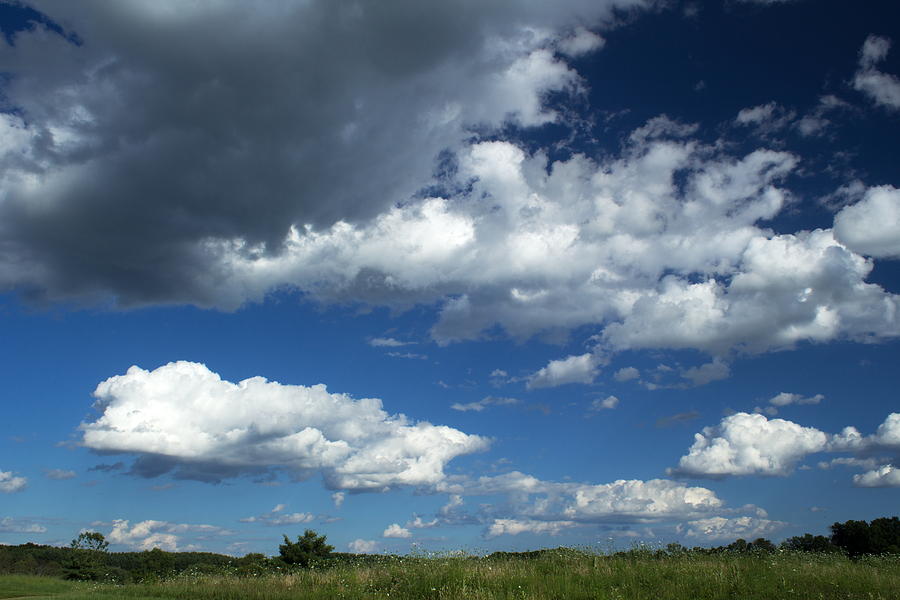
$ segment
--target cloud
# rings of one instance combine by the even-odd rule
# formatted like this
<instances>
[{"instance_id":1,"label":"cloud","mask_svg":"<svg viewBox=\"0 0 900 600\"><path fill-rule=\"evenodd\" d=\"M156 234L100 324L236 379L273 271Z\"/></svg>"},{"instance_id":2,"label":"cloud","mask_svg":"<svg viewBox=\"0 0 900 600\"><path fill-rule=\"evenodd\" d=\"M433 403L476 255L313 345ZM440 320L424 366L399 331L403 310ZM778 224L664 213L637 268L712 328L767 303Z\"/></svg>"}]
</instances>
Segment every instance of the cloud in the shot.
<instances>
[{"instance_id":1,"label":"cloud","mask_svg":"<svg viewBox=\"0 0 900 600\"><path fill-rule=\"evenodd\" d=\"M598 372L599 368L596 356L590 352L585 354L569 356L564 359L550 361L547 366L542 368L528 377L527 388L532 389L558 386L573 383L582 383L587 384L592 383Z\"/></svg>"},{"instance_id":2,"label":"cloud","mask_svg":"<svg viewBox=\"0 0 900 600\"><path fill-rule=\"evenodd\" d=\"M517 520L572 521L583 523L600 523L639 520L645 522L694 518L722 510L723 503L711 490L701 487L693 487L669 480L619 480L606 484L564 483L544 481L523 473L515 471L497 476L483 476L476 479L451 479L436 486L436 491L462 495L507 495L508 501L500 506L506 513L491 518L509 518Z\"/></svg>"},{"instance_id":3,"label":"cloud","mask_svg":"<svg viewBox=\"0 0 900 600\"><path fill-rule=\"evenodd\" d=\"M727 417L716 427L705 427L702 432L695 435L695 440L687 455L681 457L677 468L669 470L672 474L700 477L719 477L727 475L785 475L791 471L796 463L808 454L825 450L827 446L828 436L817 429L804 427L790 421L779 419L770 420L760 414L736 413Z\"/></svg>"},{"instance_id":4,"label":"cloud","mask_svg":"<svg viewBox=\"0 0 900 600\"><path fill-rule=\"evenodd\" d=\"M611 395L602 399L598 398L594 400L591 405L591 410L597 411L607 409L613 409L617 407L620 401L618 397Z\"/></svg>"},{"instance_id":5,"label":"cloud","mask_svg":"<svg viewBox=\"0 0 900 600\"><path fill-rule=\"evenodd\" d=\"M732 541L737 538L753 540L760 537L764 537L788 525L784 522L749 516L731 518L721 517L713 517L689 521L676 527L676 531L688 538L695 538L708 541L719 540L727 540Z\"/></svg>"},{"instance_id":6,"label":"cloud","mask_svg":"<svg viewBox=\"0 0 900 600\"><path fill-rule=\"evenodd\" d=\"M528 533L555 536L560 534L563 529L570 528L578 525L578 523L571 521L547 521L504 519L496 519L489 527L484 537L491 538L503 535L517 535L523 533Z\"/></svg>"},{"instance_id":7,"label":"cloud","mask_svg":"<svg viewBox=\"0 0 900 600\"><path fill-rule=\"evenodd\" d=\"M716 478L731 475L786 475L793 470L797 462L810 454L820 452L853 452L863 456L878 452L897 453L900 449L900 413L891 413L871 436L863 436L855 427L845 427L839 434L827 434L817 429L780 419L767 419L764 415L739 412L724 418L718 426L705 428L694 436L695 440L687 454L681 457L677 468L667 470L671 475ZM870 458L838 458L829 462L819 462L820 469L839 464L868 468L873 465ZM853 477L857 485L878 481L878 475L874 471Z\"/></svg>"},{"instance_id":8,"label":"cloud","mask_svg":"<svg viewBox=\"0 0 900 600\"><path fill-rule=\"evenodd\" d=\"M753 127L755 133L763 137L772 135L788 127L796 117L796 114L773 102L768 104L742 109L734 120L736 125L748 127Z\"/></svg>"},{"instance_id":9,"label":"cloud","mask_svg":"<svg viewBox=\"0 0 900 600\"><path fill-rule=\"evenodd\" d=\"M50 479L59 480L63 480L75 478L77 476L75 472L71 470L55 469L51 469L46 471L45 472L45 476Z\"/></svg>"},{"instance_id":10,"label":"cloud","mask_svg":"<svg viewBox=\"0 0 900 600\"><path fill-rule=\"evenodd\" d=\"M469 411L481 412L489 406L504 406L518 404L519 400L515 398L489 396L477 401L463 404L459 403L455 403L451 405L451 409L464 412Z\"/></svg>"},{"instance_id":11,"label":"cloud","mask_svg":"<svg viewBox=\"0 0 900 600\"><path fill-rule=\"evenodd\" d=\"M112 472L121 470L125 468L125 464L122 462L118 462L111 464L99 464L88 468L88 471L108 472Z\"/></svg>"},{"instance_id":12,"label":"cloud","mask_svg":"<svg viewBox=\"0 0 900 600\"><path fill-rule=\"evenodd\" d=\"M334 492L331 497L334 504L336 508L340 508L344 502L345 498L345 492Z\"/></svg>"},{"instance_id":13,"label":"cloud","mask_svg":"<svg viewBox=\"0 0 900 600\"><path fill-rule=\"evenodd\" d=\"M348 543L348 548L350 552L360 554L367 554L376 552L379 546L377 541L360 539L356 539Z\"/></svg>"},{"instance_id":14,"label":"cloud","mask_svg":"<svg viewBox=\"0 0 900 600\"><path fill-rule=\"evenodd\" d=\"M799 394L782 392L769 399L769 403L775 406L784 406L793 404L802 405L819 404L824 399L824 395L818 394L809 397L805 397Z\"/></svg>"},{"instance_id":15,"label":"cloud","mask_svg":"<svg viewBox=\"0 0 900 600\"><path fill-rule=\"evenodd\" d=\"M615 372L614 377L615 381L623 382L640 378L640 372L637 368L633 367L624 367Z\"/></svg>"},{"instance_id":16,"label":"cloud","mask_svg":"<svg viewBox=\"0 0 900 600\"><path fill-rule=\"evenodd\" d=\"M893 465L887 464L861 474L854 475L853 480L855 485L861 487L900 487L900 470Z\"/></svg>"},{"instance_id":17,"label":"cloud","mask_svg":"<svg viewBox=\"0 0 900 600\"><path fill-rule=\"evenodd\" d=\"M855 252L878 258L900 258L900 203L900 191L891 185L869 188L859 202L843 208L834 218L834 233L837 240Z\"/></svg>"},{"instance_id":18,"label":"cloud","mask_svg":"<svg viewBox=\"0 0 900 600\"><path fill-rule=\"evenodd\" d=\"M12 493L24 490L27 485L27 479L24 477L16 476L10 471L0 471L0 492L5 493Z\"/></svg>"},{"instance_id":19,"label":"cloud","mask_svg":"<svg viewBox=\"0 0 900 600\"><path fill-rule=\"evenodd\" d=\"M712 361L699 366L686 369L681 375L685 379L689 380L693 386L699 387L707 384L711 382L725 379L730 376L730 369L729 365L717 358Z\"/></svg>"},{"instance_id":20,"label":"cloud","mask_svg":"<svg viewBox=\"0 0 900 600\"><path fill-rule=\"evenodd\" d=\"M122 5L92 0L84 11L64 4L39 3L50 19L65 24L85 42L79 46L39 28L18 32L15 45L7 47L5 99L21 116L3 115L3 203L0 207L0 238L5 249L0 284L26 288L45 298L113 299L122 306L177 302L232 308L264 292L253 282L237 279L221 287L220 278L233 273L230 258L219 251L218 243L240 248L238 254L265 262L280 255L291 226L320 228L363 221L416 194L428 181L441 151L459 148L475 129L539 126L562 118L545 100L550 93L580 94L580 78L554 50L579 55L602 46L600 38L583 27L609 28L619 9L636 9L653 4L642 0L565 1L547 5L513 2L492 5L466 0L449 0L427 11L411 0L388 4L346 5L323 0L253 9L235 1L196 4L188 10L171 0L149 0ZM39 216L27 209L38 197L44 209Z\"/></svg>"},{"instance_id":21,"label":"cloud","mask_svg":"<svg viewBox=\"0 0 900 600\"><path fill-rule=\"evenodd\" d=\"M435 484L444 478L444 466L455 457L485 449L489 442L484 438L426 422L412 423L403 415L388 415L378 399L353 399L346 395L329 393L323 384L314 386L283 385L257 376L235 384L224 380L201 364L177 361L148 372L134 365L124 375L111 377L97 386L95 408L102 414L93 422L81 423L82 445L99 452L138 454L132 473L150 477L174 470L175 477L210 481L280 468L301 479L320 472L329 488L341 490L381 490L395 486Z\"/></svg>"},{"instance_id":22,"label":"cloud","mask_svg":"<svg viewBox=\"0 0 900 600\"><path fill-rule=\"evenodd\" d=\"M187 551L197 549L196 545L181 546L181 539L186 534L191 534L201 540L213 536L231 535L231 531L212 525L177 524L165 521L147 520L130 525L129 520L117 519L112 522L112 528L106 538L111 544L122 544L135 549L148 550L155 548L168 551Z\"/></svg>"},{"instance_id":23,"label":"cloud","mask_svg":"<svg viewBox=\"0 0 900 600\"><path fill-rule=\"evenodd\" d=\"M853 83L854 88L867 96L877 104L889 109L900 109L900 81L895 75L881 72L877 69L877 65L885 59L892 43L888 38L875 35L869 35L862 46L859 56L859 68L854 76Z\"/></svg>"},{"instance_id":24,"label":"cloud","mask_svg":"<svg viewBox=\"0 0 900 600\"><path fill-rule=\"evenodd\" d=\"M383 532L382 536L386 538L410 538L412 535L408 528L401 527L399 524L395 523L387 527Z\"/></svg>"},{"instance_id":25,"label":"cloud","mask_svg":"<svg viewBox=\"0 0 900 600\"><path fill-rule=\"evenodd\" d=\"M696 411L688 411L690 412L675 413L677 414L659 418L656 422L656 428L662 428L669 427L681 423L686 423L700 417L700 413Z\"/></svg>"},{"instance_id":26,"label":"cloud","mask_svg":"<svg viewBox=\"0 0 900 600\"><path fill-rule=\"evenodd\" d=\"M310 513L297 513L281 514L286 506L283 504L278 504L268 513L262 515L243 518L239 519L240 522L249 523L262 523L269 526L276 526L289 525L312 522L317 517Z\"/></svg>"},{"instance_id":27,"label":"cloud","mask_svg":"<svg viewBox=\"0 0 900 600\"><path fill-rule=\"evenodd\" d=\"M393 338L381 338L377 337L369 340L368 342L370 346L377 347L399 347L414 344L415 342L404 341L400 341Z\"/></svg>"},{"instance_id":28,"label":"cloud","mask_svg":"<svg viewBox=\"0 0 900 600\"><path fill-rule=\"evenodd\" d=\"M602 49L605 45L605 40L597 34L579 26L577 27L572 35L559 41L556 46L562 53L570 57L579 57Z\"/></svg>"},{"instance_id":29,"label":"cloud","mask_svg":"<svg viewBox=\"0 0 900 600\"><path fill-rule=\"evenodd\" d=\"M0 519L0 533L44 533L48 530L44 526L27 520L9 517L4 517Z\"/></svg>"}]
</instances>

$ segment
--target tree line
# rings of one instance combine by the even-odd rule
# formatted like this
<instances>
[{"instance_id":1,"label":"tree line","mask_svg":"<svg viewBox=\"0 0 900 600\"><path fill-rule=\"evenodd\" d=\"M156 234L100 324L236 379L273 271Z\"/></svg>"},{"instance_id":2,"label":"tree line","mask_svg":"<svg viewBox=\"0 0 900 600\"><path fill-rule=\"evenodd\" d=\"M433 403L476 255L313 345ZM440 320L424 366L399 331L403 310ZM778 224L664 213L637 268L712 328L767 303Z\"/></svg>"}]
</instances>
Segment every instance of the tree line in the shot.
<instances>
[{"instance_id":1,"label":"tree line","mask_svg":"<svg viewBox=\"0 0 900 600\"><path fill-rule=\"evenodd\" d=\"M57 576L71 579L112 581L121 583L159 579L179 573L228 573L239 576L252 576L298 568L324 568L341 563L376 564L385 557L335 552L325 536L308 529L293 541L285 534L276 556L268 557L260 553L251 553L239 558L208 552L166 552L157 548L140 552L109 552L106 538L99 532L81 532L67 548L29 543L15 546L0 546L0 574L14 573ZM676 542L654 552L655 556L664 557L688 553L761 553L783 551L814 553L834 553L854 559L865 555L900 554L900 517L884 517L869 522L852 520L831 525L831 536L806 534L786 539L778 546L763 537L750 541L739 539L725 546L687 548ZM539 559L547 550L525 552L495 552L484 559Z\"/></svg>"}]
</instances>

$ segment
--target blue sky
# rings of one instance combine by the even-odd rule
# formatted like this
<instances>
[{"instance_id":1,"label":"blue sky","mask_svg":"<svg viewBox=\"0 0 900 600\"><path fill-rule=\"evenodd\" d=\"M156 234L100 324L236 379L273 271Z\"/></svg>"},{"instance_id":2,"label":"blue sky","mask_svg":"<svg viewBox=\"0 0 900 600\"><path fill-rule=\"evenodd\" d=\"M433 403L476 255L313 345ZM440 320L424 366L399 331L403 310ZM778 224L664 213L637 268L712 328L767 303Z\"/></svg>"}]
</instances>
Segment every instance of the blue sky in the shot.
<instances>
[{"instance_id":1,"label":"blue sky","mask_svg":"<svg viewBox=\"0 0 900 600\"><path fill-rule=\"evenodd\" d=\"M635 542L711 545L747 538L826 533L831 522L891 516L900 498L900 408L896 398L900 326L900 197L896 143L900 136L900 18L891 3L780 1L652 2L643 0L371 3L101 2L71 4L37 1L0 3L4 36L0 115L0 367L4 416L0 423L0 542L66 544L84 528L103 532L115 548L275 553L281 536L313 527L340 550L362 552L522 549L561 545L626 547Z\"/></svg>"}]
</instances>

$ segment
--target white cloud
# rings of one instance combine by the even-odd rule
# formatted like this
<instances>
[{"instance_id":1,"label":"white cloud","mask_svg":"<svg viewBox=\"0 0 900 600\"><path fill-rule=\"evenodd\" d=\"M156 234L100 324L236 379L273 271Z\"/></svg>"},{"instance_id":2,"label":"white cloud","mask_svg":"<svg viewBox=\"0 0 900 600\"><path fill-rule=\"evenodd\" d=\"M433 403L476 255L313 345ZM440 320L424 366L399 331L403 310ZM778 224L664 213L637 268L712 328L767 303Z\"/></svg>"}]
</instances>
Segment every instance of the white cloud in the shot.
<instances>
[{"instance_id":1,"label":"white cloud","mask_svg":"<svg viewBox=\"0 0 900 600\"><path fill-rule=\"evenodd\" d=\"M607 409L613 409L617 407L620 401L618 397L611 395L602 399L598 398L594 400L591 405L591 409L597 411Z\"/></svg>"},{"instance_id":2,"label":"white cloud","mask_svg":"<svg viewBox=\"0 0 900 600\"><path fill-rule=\"evenodd\" d=\"M427 521L423 520L419 515L414 518L406 523L406 528L430 528L438 526L439 522L437 518Z\"/></svg>"},{"instance_id":3,"label":"white cloud","mask_svg":"<svg viewBox=\"0 0 900 600\"><path fill-rule=\"evenodd\" d=\"M681 457L677 468L668 470L671 474L698 477L723 477L729 475L785 475L792 471L797 462L809 454L820 452L855 452L864 458L839 458L819 463L819 468L829 468L834 465L845 465L872 469L874 459L865 456L879 451L896 452L900 447L900 413L891 413L871 436L863 436L855 427L846 427L838 434L829 435L819 430L781 419L768 419L761 414L736 413L723 419L718 426L705 428L695 435L695 440L687 454ZM853 477L857 485L879 481L876 471ZM882 468L889 481L892 476Z\"/></svg>"},{"instance_id":4,"label":"white cloud","mask_svg":"<svg viewBox=\"0 0 900 600\"><path fill-rule=\"evenodd\" d=\"M324 385L311 386L283 385L257 376L235 384L223 380L200 363L179 362L167 364L151 372L132 366L125 375L115 376L99 384L94 394L100 418L80 426L85 447L108 453L131 453L140 455L132 471L150 477L174 469L177 477L216 481L226 477L278 468L288 470L294 477L307 477L319 471L331 489L380 490L397 485L430 485L444 479L443 467L456 456L486 449L488 442L483 438L426 422L412 423L404 416L386 414L379 399L353 399L345 395L328 393Z\"/></svg>"},{"instance_id":5,"label":"white cloud","mask_svg":"<svg viewBox=\"0 0 900 600\"><path fill-rule=\"evenodd\" d=\"M876 66L885 59L890 48L891 43L888 38L874 35L870 35L865 41L860 51L859 68L854 77L853 84L855 89L870 97L877 104L890 109L900 109L900 81L895 75L879 71Z\"/></svg>"},{"instance_id":6,"label":"white cloud","mask_svg":"<svg viewBox=\"0 0 900 600\"><path fill-rule=\"evenodd\" d=\"M45 533L48 529L42 525L27 520L9 517L4 517L0 519L0 533Z\"/></svg>"},{"instance_id":7,"label":"white cloud","mask_svg":"<svg viewBox=\"0 0 900 600\"><path fill-rule=\"evenodd\" d=\"M577 57L602 49L605 44L605 40L600 36L582 27L577 27L574 33L569 37L565 38L558 42L557 46L562 53L572 57Z\"/></svg>"},{"instance_id":8,"label":"white cloud","mask_svg":"<svg viewBox=\"0 0 900 600\"><path fill-rule=\"evenodd\" d=\"M547 366L529 376L527 386L530 389L558 386L573 383L582 383L587 384L592 383L598 373L599 367L596 356L590 353L579 355L573 355L563 359L550 361Z\"/></svg>"},{"instance_id":9,"label":"white cloud","mask_svg":"<svg viewBox=\"0 0 900 600\"><path fill-rule=\"evenodd\" d=\"M57 469L50 469L45 472L46 477L56 480L63 480L75 478L77 476L75 472L71 470Z\"/></svg>"},{"instance_id":10,"label":"white cloud","mask_svg":"<svg viewBox=\"0 0 900 600\"><path fill-rule=\"evenodd\" d=\"M461 403L455 403L451 405L451 409L464 412L469 411L481 412L489 406L500 406L518 404L518 399L506 397L499 397L489 396L477 401L463 404Z\"/></svg>"},{"instance_id":11,"label":"white cloud","mask_svg":"<svg viewBox=\"0 0 900 600\"><path fill-rule=\"evenodd\" d=\"M412 535L409 529L403 527L396 523L394 523L387 527L383 532L382 536L386 538L410 538Z\"/></svg>"},{"instance_id":12,"label":"white cloud","mask_svg":"<svg viewBox=\"0 0 900 600\"><path fill-rule=\"evenodd\" d=\"M251 523L261 523L271 526L278 526L312 522L316 518L314 514L297 512L293 513L282 513L287 506L284 504L278 504L268 513L262 515L247 517L239 519L240 522Z\"/></svg>"},{"instance_id":13,"label":"white cloud","mask_svg":"<svg viewBox=\"0 0 900 600\"><path fill-rule=\"evenodd\" d=\"M714 381L726 379L730 376L730 365L717 358L710 362L684 370L681 375L685 379L689 380L693 386L702 386Z\"/></svg>"},{"instance_id":14,"label":"white cloud","mask_svg":"<svg viewBox=\"0 0 900 600\"><path fill-rule=\"evenodd\" d=\"M790 126L796 117L795 113L771 101L770 103L740 110L735 120L736 125L752 127L757 135L766 136L774 134Z\"/></svg>"},{"instance_id":15,"label":"white cloud","mask_svg":"<svg viewBox=\"0 0 900 600\"><path fill-rule=\"evenodd\" d=\"M790 421L779 419L768 419L760 414L736 413L723 419L717 427L705 427L702 432L695 435L695 440L687 455L681 457L677 468L670 471L676 474L703 477L719 477L729 475L784 475L790 472L796 463L808 454L825 450L827 446L828 436L817 429L804 427Z\"/></svg>"},{"instance_id":16,"label":"white cloud","mask_svg":"<svg viewBox=\"0 0 900 600\"><path fill-rule=\"evenodd\" d=\"M447 481L436 486L437 491L463 495L485 495L506 494L509 500L502 505L508 513L494 518L511 518L516 520L569 521L589 523L614 522L625 520L655 521L693 518L716 513L722 509L723 503L711 490L701 487L693 487L669 480L620 480L605 484L565 483L544 481L516 471L497 476L485 476L471 480L465 478Z\"/></svg>"},{"instance_id":17,"label":"white cloud","mask_svg":"<svg viewBox=\"0 0 900 600\"><path fill-rule=\"evenodd\" d=\"M377 347L400 347L413 344L416 342L403 341L397 340L393 338L383 338L377 337L370 339L368 342L370 346Z\"/></svg>"},{"instance_id":18,"label":"white cloud","mask_svg":"<svg viewBox=\"0 0 900 600\"><path fill-rule=\"evenodd\" d=\"M887 464L861 474L854 475L853 480L855 485L862 487L900 487L900 470L893 465Z\"/></svg>"},{"instance_id":19,"label":"white cloud","mask_svg":"<svg viewBox=\"0 0 900 600\"><path fill-rule=\"evenodd\" d=\"M211 536L231 535L231 531L211 525L178 524L165 521L147 520L130 525L129 520L117 519L112 522L112 528L105 538L112 544L122 544L134 549L149 550L156 548L168 551L182 551L196 549L196 545L181 546L181 540L186 533L203 538Z\"/></svg>"},{"instance_id":20,"label":"white cloud","mask_svg":"<svg viewBox=\"0 0 900 600\"><path fill-rule=\"evenodd\" d=\"M348 543L348 549L351 553L362 554L367 554L376 552L378 548L378 542L373 540L356 539Z\"/></svg>"},{"instance_id":21,"label":"white cloud","mask_svg":"<svg viewBox=\"0 0 900 600\"><path fill-rule=\"evenodd\" d=\"M834 233L837 240L855 252L879 258L900 258L900 190L888 185L868 188L861 201L843 208L834 218Z\"/></svg>"},{"instance_id":22,"label":"white cloud","mask_svg":"<svg viewBox=\"0 0 900 600\"><path fill-rule=\"evenodd\" d=\"M0 492L5 493L12 493L22 491L27 485L27 479L24 477L16 476L10 471L0 471Z\"/></svg>"},{"instance_id":23,"label":"white cloud","mask_svg":"<svg viewBox=\"0 0 900 600\"><path fill-rule=\"evenodd\" d=\"M615 381L623 382L640 378L640 372L637 368L633 367L624 367L615 372L614 377Z\"/></svg>"},{"instance_id":24,"label":"white cloud","mask_svg":"<svg viewBox=\"0 0 900 600\"><path fill-rule=\"evenodd\" d=\"M345 500L345 492L334 492L331 496L334 504L336 508L340 508Z\"/></svg>"},{"instance_id":25,"label":"white cloud","mask_svg":"<svg viewBox=\"0 0 900 600\"><path fill-rule=\"evenodd\" d=\"M788 523L756 517L743 516L734 518L714 517L689 521L676 527L676 531L688 538L695 538L708 541L719 540L725 540L732 541L738 538L743 538L751 541L756 538L764 537L787 525Z\"/></svg>"},{"instance_id":26,"label":"white cloud","mask_svg":"<svg viewBox=\"0 0 900 600\"><path fill-rule=\"evenodd\" d=\"M820 394L816 394L812 396L807 397L797 394L785 392L782 392L769 399L769 403L775 406L784 406L793 404L802 405L819 404L824 399L824 395Z\"/></svg>"},{"instance_id":27,"label":"white cloud","mask_svg":"<svg viewBox=\"0 0 900 600\"><path fill-rule=\"evenodd\" d=\"M517 535L523 533L529 533L555 536L560 534L563 529L570 528L578 525L578 523L571 521L547 521L527 520L505 519L495 519L486 532L486 537L490 538L502 535Z\"/></svg>"}]
</instances>

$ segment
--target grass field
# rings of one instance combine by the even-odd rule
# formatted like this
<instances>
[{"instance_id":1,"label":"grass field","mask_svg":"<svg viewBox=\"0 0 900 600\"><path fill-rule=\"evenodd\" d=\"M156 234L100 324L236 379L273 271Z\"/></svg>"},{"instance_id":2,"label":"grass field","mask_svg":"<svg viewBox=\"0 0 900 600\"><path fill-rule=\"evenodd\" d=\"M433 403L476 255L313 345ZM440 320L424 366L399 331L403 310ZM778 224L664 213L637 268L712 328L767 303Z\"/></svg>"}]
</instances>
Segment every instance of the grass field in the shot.
<instances>
[{"instance_id":1,"label":"grass field","mask_svg":"<svg viewBox=\"0 0 900 600\"><path fill-rule=\"evenodd\" d=\"M159 582L122 585L65 581L57 579L16 575L0 576L0 598L51 598L71 600L104 599L273 600L301 598L318 599L564 599L690 600L723 599L747 600L798 599L900 599L900 557L873 557L855 561L832 555L778 553L755 555L709 555L691 554L658 558L639 554L608 556L561 550L532 560L513 559L491 560L474 557L421 558L417 557L389 558L376 565L343 565L323 570L311 570L244 578L226 575L182 574Z\"/></svg>"}]
</instances>

